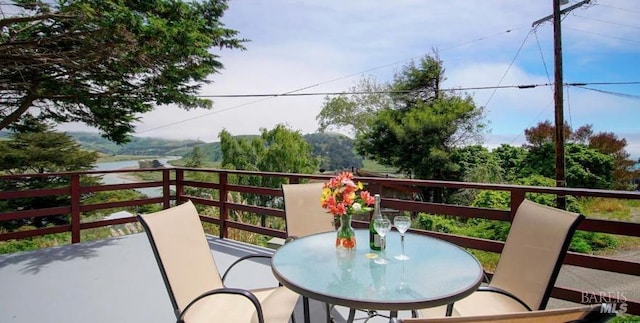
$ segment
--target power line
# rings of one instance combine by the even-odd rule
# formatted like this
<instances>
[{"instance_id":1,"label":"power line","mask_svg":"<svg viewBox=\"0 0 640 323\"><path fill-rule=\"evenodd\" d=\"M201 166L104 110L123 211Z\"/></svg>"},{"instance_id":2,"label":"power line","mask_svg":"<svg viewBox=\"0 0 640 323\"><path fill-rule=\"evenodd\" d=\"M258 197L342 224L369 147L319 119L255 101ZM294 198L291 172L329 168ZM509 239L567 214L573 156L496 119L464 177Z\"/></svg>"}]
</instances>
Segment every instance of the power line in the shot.
<instances>
[{"instance_id":1,"label":"power line","mask_svg":"<svg viewBox=\"0 0 640 323\"><path fill-rule=\"evenodd\" d=\"M268 93L246 94L236 94L202 95L198 97L207 98L238 98L261 97L267 97L271 98L278 97L320 96L349 95L387 94L398 94L417 93L426 91L428 90L385 90L381 91L360 91L326 92L289 93ZM509 89L527 89L539 87L544 87L553 85L551 82L549 83L510 85L486 86L452 88L440 89L440 91L447 91L451 92L458 91L486 90ZM566 86L602 85L627 85L640 84L640 81L634 81L632 82L600 82L578 83L565 83Z\"/></svg>"},{"instance_id":2,"label":"power line","mask_svg":"<svg viewBox=\"0 0 640 323\"><path fill-rule=\"evenodd\" d=\"M632 94L609 91L582 86L576 86L576 87L601 93L614 96L630 99L640 100L640 95L636 95Z\"/></svg>"},{"instance_id":3,"label":"power line","mask_svg":"<svg viewBox=\"0 0 640 323\"><path fill-rule=\"evenodd\" d=\"M500 85L508 73L510 69L519 55L524 45L534 29L531 29L527 34L520 45L514 57L505 71L500 80L498 83L498 87ZM484 106L485 108L487 107L494 96L497 90L497 86L489 97L487 101Z\"/></svg>"},{"instance_id":4,"label":"power line","mask_svg":"<svg viewBox=\"0 0 640 323\"><path fill-rule=\"evenodd\" d=\"M536 39L537 46L539 50L543 64L547 78L549 83L551 83L551 81L547 66L541 46L537 35L537 30L533 32Z\"/></svg>"},{"instance_id":5,"label":"power line","mask_svg":"<svg viewBox=\"0 0 640 323\"><path fill-rule=\"evenodd\" d=\"M594 4L602 7L606 7L614 9L631 13L638 14L640 15L640 11L632 10L630 9L617 7L609 5L598 3Z\"/></svg>"},{"instance_id":6,"label":"power line","mask_svg":"<svg viewBox=\"0 0 640 323\"><path fill-rule=\"evenodd\" d=\"M568 27L564 27L564 29L568 29L571 30L585 33L599 36L613 39L625 41L629 42L640 43L640 40L635 40L618 37L597 33L596 33L589 31L578 29Z\"/></svg>"},{"instance_id":7,"label":"power line","mask_svg":"<svg viewBox=\"0 0 640 323\"><path fill-rule=\"evenodd\" d=\"M227 108L214 111L198 116L182 120L156 127L143 130L137 132L138 134L147 132L197 119L218 113L265 101L278 96L291 96L294 92L298 92L304 90L340 80L346 79L351 77L364 74L373 71L402 63L421 57L422 56L414 56L414 57L375 67L359 72L350 74L314 84L280 94L276 95L265 95L265 98L241 104ZM466 45L511 32L522 27L521 25L498 33L474 39L451 46L440 50L441 51L451 50L451 49ZM205 96L200 97L216 97L214 96ZM250 97L250 95L245 95L245 97Z\"/></svg>"},{"instance_id":8,"label":"power line","mask_svg":"<svg viewBox=\"0 0 640 323\"><path fill-rule=\"evenodd\" d=\"M573 15L573 16L578 17L584 19L595 21L608 24L619 26L636 29L640 29L640 27L639 26L635 26L624 24L608 21L600 19L587 17L575 14L574 12Z\"/></svg>"}]
</instances>

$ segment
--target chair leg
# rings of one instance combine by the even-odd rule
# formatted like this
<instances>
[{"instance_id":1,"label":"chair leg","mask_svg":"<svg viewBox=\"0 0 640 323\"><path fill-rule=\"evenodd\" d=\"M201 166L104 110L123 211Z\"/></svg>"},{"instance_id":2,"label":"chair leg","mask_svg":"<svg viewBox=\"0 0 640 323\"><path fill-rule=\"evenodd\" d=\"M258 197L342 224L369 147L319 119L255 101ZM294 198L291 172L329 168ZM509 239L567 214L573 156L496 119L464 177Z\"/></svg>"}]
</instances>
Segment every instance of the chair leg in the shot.
<instances>
[{"instance_id":1,"label":"chair leg","mask_svg":"<svg viewBox=\"0 0 640 323\"><path fill-rule=\"evenodd\" d=\"M454 304L452 303L448 304L447 304L445 316L450 317L448 316L452 316L453 308Z\"/></svg>"},{"instance_id":2,"label":"chair leg","mask_svg":"<svg viewBox=\"0 0 640 323\"><path fill-rule=\"evenodd\" d=\"M355 309L351 308L349 310L349 315L347 321L349 323L353 323L353 322L355 318Z\"/></svg>"},{"instance_id":3,"label":"chair leg","mask_svg":"<svg viewBox=\"0 0 640 323\"><path fill-rule=\"evenodd\" d=\"M325 303L326 321L328 323L334 323L333 317L331 315L331 305L327 303Z\"/></svg>"},{"instance_id":4,"label":"chair leg","mask_svg":"<svg viewBox=\"0 0 640 323\"><path fill-rule=\"evenodd\" d=\"M310 318L309 301L308 297L304 296L303 297L303 309L304 319L304 323L310 323Z\"/></svg>"}]
</instances>

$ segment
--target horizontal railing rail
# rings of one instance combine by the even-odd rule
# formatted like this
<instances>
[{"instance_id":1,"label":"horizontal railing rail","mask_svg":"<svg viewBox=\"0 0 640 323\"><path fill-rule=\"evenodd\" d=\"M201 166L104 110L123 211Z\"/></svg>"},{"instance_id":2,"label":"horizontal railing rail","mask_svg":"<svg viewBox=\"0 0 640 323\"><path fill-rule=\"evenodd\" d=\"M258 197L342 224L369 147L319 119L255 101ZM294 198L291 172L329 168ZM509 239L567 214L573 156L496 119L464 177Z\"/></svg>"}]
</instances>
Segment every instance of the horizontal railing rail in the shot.
<instances>
[{"instance_id":1,"label":"horizontal railing rail","mask_svg":"<svg viewBox=\"0 0 640 323\"><path fill-rule=\"evenodd\" d=\"M54 188L44 189L0 191L0 203L16 199L46 197L63 197L69 200L69 205L38 209L18 209L0 213L0 222L49 216L67 215L70 219L69 224L11 232L0 232L0 241L26 238L57 233L71 233L71 243L81 242L81 231L85 230L135 222L136 218L132 217L86 222L81 221L83 213L114 208L133 208L151 204L160 204L164 208L170 207L173 203L191 200L197 205L212 207L217 210L217 217L201 215L201 221L219 226L220 238L229 238L229 228L272 237L286 238L286 230L266 226L264 220L257 224L233 220L230 216L231 212L239 212L280 219L284 222L285 217L283 209L272 206L251 205L242 201L228 198L234 195L249 194L274 199L283 197L281 189L236 183L234 178L248 176L280 179L289 183L298 183L306 181L326 181L330 175L315 175L176 167L155 169L137 169L0 176L0 182L40 178L62 177L68 179L69 185ZM448 181L366 177L360 177L371 193L383 193L382 207L399 212L425 213L459 217L484 219L511 222L518 205L523 201L527 193L539 193L557 196L592 197L640 200L640 192L586 189L455 182ZM419 201L411 198L390 197L384 193L390 190L408 192L419 192L421 188L465 189L509 192L511 201L511 210L493 209ZM568 252L564 264L640 277L640 263L617 258ZM597 232L640 238L640 223L588 218L579 225L578 230ZM466 248L501 253L504 242L412 228L412 232L436 237ZM121 201L108 201L91 204L83 204L83 197L92 193L145 188L156 188L162 190L160 196ZM81 185L81 176L97 176L115 173L129 174L134 172L151 173L161 173L161 179L131 183L100 185ZM585 299L596 300L598 295L587 297L594 292L555 286L552 297L583 304ZM640 315L640 300L614 298L611 300L626 303L628 313ZM208 190L217 194L188 195L192 189ZM368 227L368 221L354 220L354 227ZM198 175L211 175L215 179L198 180Z\"/></svg>"}]
</instances>

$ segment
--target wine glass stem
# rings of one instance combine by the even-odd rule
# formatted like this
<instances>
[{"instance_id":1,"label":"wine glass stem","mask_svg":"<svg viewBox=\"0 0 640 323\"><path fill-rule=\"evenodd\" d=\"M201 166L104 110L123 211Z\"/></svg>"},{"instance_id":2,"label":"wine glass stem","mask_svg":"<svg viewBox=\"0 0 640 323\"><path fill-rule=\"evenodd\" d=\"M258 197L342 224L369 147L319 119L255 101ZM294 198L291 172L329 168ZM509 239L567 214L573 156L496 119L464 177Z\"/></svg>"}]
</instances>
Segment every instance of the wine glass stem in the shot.
<instances>
[{"instance_id":1,"label":"wine glass stem","mask_svg":"<svg viewBox=\"0 0 640 323\"><path fill-rule=\"evenodd\" d=\"M381 253L382 259L383 259L387 258L385 256L386 247L385 244L385 240L384 236L381 236Z\"/></svg>"},{"instance_id":2,"label":"wine glass stem","mask_svg":"<svg viewBox=\"0 0 640 323\"><path fill-rule=\"evenodd\" d=\"M401 234L401 255L404 256L404 234Z\"/></svg>"}]
</instances>

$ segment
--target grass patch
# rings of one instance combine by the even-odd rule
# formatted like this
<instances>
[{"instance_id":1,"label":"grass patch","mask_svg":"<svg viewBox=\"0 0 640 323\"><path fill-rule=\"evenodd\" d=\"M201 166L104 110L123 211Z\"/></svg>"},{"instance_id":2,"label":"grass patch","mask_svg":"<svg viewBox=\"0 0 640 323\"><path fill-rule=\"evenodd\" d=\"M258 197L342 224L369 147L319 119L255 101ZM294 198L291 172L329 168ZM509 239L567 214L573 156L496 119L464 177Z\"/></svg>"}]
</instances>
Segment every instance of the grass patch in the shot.
<instances>
[{"instance_id":1,"label":"grass patch","mask_svg":"<svg viewBox=\"0 0 640 323\"><path fill-rule=\"evenodd\" d=\"M605 198L590 198L581 200L580 204L580 208L585 216L602 219L606 219L622 221L631 221L631 208L636 207L640 207L640 200L624 200Z\"/></svg>"},{"instance_id":2,"label":"grass patch","mask_svg":"<svg viewBox=\"0 0 640 323\"><path fill-rule=\"evenodd\" d=\"M483 267L484 270L490 272L494 272L500 258L500 254L487 251L471 249L465 249L469 252L476 257Z\"/></svg>"},{"instance_id":3,"label":"grass patch","mask_svg":"<svg viewBox=\"0 0 640 323\"><path fill-rule=\"evenodd\" d=\"M365 159L364 161L363 159L363 169L367 170L368 171L384 173L388 173L392 174L397 173L397 168L385 166L378 163L372 160Z\"/></svg>"}]
</instances>

